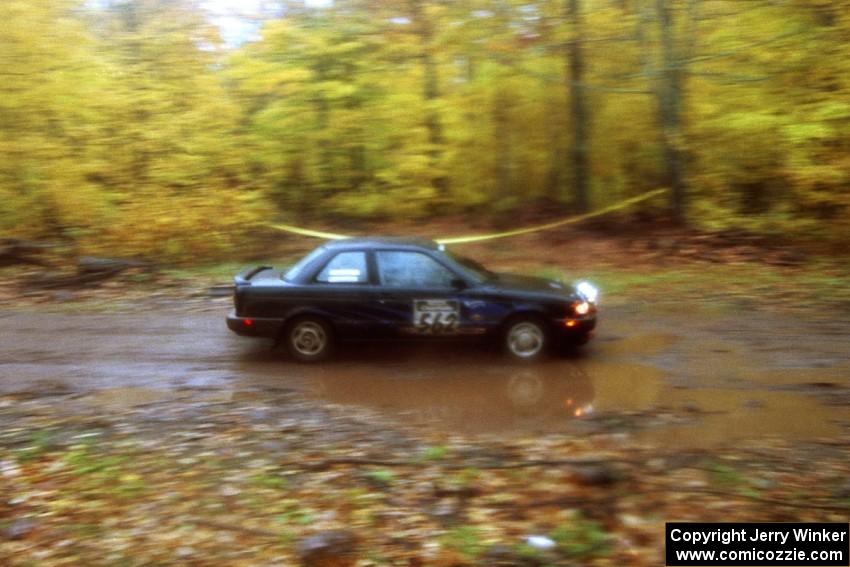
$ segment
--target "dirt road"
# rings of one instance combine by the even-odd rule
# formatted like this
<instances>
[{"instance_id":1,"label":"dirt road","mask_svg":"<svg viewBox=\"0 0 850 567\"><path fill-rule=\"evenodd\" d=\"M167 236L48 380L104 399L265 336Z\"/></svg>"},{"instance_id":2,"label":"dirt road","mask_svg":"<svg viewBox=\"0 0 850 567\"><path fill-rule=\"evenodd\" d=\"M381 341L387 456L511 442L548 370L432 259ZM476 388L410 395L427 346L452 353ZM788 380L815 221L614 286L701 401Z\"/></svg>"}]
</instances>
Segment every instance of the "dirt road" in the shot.
<instances>
[{"instance_id":1,"label":"dirt road","mask_svg":"<svg viewBox=\"0 0 850 567\"><path fill-rule=\"evenodd\" d=\"M5 332L0 347L0 392L39 397L72 392L98 406L119 407L201 395L250 396L260 400L284 388L318 401L363 407L400 422L453 432L506 436L626 428L667 444L690 446L720 445L737 439L774 435L803 440L827 437L850 425L850 325L838 319L790 317L772 313L699 313L686 308L656 313L644 306L621 306L605 309L597 338L579 356L553 359L538 365L513 365L486 349L468 349L448 346L389 348L374 346L344 349L334 361L317 367L297 364L270 350L267 343L233 336L224 328L223 307L195 313L159 308L142 313L8 313L0 317Z\"/></svg>"}]
</instances>

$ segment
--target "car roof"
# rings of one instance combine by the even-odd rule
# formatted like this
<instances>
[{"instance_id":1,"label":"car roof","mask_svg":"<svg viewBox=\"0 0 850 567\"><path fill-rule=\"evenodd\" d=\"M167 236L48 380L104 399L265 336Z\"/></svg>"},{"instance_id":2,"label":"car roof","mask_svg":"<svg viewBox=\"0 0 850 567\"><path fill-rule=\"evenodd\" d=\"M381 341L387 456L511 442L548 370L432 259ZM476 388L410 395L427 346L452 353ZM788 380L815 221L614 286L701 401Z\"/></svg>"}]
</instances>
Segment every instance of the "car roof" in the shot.
<instances>
[{"instance_id":1,"label":"car roof","mask_svg":"<svg viewBox=\"0 0 850 567\"><path fill-rule=\"evenodd\" d=\"M354 238L347 238L328 242L324 247L331 250L356 248L359 249L377 249L390 247L395 248L402 248L439 250L440 248L438 244L432 240L415 237L358 237Z\"/></svg>"}]
</instances>

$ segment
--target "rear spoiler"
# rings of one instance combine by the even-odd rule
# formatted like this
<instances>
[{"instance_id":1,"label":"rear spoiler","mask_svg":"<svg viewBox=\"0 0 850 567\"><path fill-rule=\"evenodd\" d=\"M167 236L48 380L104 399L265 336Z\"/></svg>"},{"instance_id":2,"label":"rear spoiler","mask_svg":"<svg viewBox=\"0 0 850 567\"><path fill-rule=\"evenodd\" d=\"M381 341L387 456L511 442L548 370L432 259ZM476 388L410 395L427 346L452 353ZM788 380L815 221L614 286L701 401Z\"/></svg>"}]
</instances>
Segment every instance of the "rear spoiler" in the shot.
<instances>
[{"instance_id":1,"label":"rear spoiler","mask_svg":"<svg viewBox=\"0 0 850 567\"><path fill-rule=\"evenodd\" d=\"M263 265L252 268L249 268L239 273L234 277L234 281L235 285L245 285L250 284L250 280L256 275L261 272L267 269L272 269L272 266Z\"/></svg>"}]
</instances>

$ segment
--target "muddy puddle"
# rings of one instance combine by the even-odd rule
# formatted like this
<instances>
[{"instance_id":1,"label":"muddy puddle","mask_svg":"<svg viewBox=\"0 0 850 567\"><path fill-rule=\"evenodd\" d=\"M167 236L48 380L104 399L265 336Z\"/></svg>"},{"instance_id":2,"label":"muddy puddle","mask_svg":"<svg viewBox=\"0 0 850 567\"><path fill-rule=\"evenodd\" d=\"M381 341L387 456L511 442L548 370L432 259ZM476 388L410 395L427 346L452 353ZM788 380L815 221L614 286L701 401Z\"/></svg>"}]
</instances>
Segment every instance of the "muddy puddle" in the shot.
<instances>
[{"instance_id":1,"label":"muddy puddle","mask_svg":"<svg viewBox=\"0 0 850 567\"><path fill-rule=\"evenodd\" d=\"M333 403L368 408L408 423L447 433L488 434L509 437L555 433L580 434L598 421L616 420L623 430L635 432L642 439L685 447L711 446L740 439L773 435L792 440L810 440L835 434L850 418L849 409L823 404L815 397L789 392L754 389L698 388L694 390L669 386L662 371L645 364L589 360L573 361L554 361L532 366L499 365L487 360L445 361L420 358L410 369L405 363L392 367L353 363L329 369L299 368L292 372L309 396Z\"/></svg>"},{"instance_id":2,"label":"muddy puddle","mask_svg":"<svg viewBox=\"0 0 850 567\"><path fill-rule=\"evenodd\" d=\"M825 439L836 434L850 422L850 410L823 404L813 397L784 392L741 390L721 390L705 389L693 391L666 390L660 401L663 409L671 408L676 415L683 416L686 424L670 424L643 432L638 437L658 442L669 447L694 448L727 444L739 440L776 436L791 441Z\"/></svg>"}]
</instances>

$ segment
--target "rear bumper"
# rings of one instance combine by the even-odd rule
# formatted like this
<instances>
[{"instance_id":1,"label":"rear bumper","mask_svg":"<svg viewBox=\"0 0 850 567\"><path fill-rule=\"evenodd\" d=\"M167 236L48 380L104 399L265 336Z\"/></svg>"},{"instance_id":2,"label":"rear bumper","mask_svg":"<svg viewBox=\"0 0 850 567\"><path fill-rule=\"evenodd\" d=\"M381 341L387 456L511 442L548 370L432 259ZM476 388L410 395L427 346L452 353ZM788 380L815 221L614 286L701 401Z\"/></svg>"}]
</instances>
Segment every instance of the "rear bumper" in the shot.
<instances>
[{"instance_id":1,"label":"rear bumper","mask_svg":"<svg viewBox=\"0 0 850 567\"><path fill-rule=\"evenodd\" d=\"M276 338L280 333L284 324L284 319L272 318L240 317L236 316L235 312L231 311L227 317L227 325L230 330L235 333L242 336Z\"/></svg>"}]
</instances>

